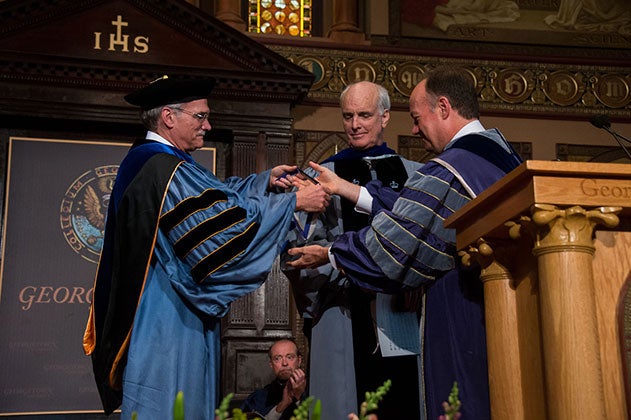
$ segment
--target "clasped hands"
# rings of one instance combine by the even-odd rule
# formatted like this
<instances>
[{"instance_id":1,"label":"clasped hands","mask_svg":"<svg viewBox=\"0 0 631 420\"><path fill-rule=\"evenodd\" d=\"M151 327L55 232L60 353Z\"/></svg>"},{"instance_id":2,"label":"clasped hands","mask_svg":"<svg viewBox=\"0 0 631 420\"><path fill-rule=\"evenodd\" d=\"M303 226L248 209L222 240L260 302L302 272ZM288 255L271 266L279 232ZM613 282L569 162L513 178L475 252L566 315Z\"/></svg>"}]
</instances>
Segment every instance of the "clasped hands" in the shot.
<instances>
[{"instance_id":1,"label":"clasped hands","mask_svg":"<svg viewBox=\"0 0 631 420\"><path fill-rule=\"evenodd\" d=\"M271 172L271 177L270 186L285 188L296 187L297 201L296 209L312 212L321 212L325 209L331 194L336 194L356 204L360 194L360 186L347 181L341 178L329 169L314 162L309 162L309 166L320 174L317 177L313 178L301 172L296 166L282 165L273 168ZM324 207L320 207L316 210L311 209L302 202L316 191L326 194L327 198L327 202Z\"/></svg>"},{"instance_id":2,"label":"clasped hands","mask_svg":"<svg viewBox=\"0 0 631 420\"><path fill-rule=\"evenodd\" d=\"M309 166L319 174L315 179L310 179L297 172L297 166L280 165L272 170L272 174L275 186L283 188L296 188L297 201L296 208L311 212L319 212L323 211L328 203L322 209L305 209L302 200L307 201L315 195L322 191L327 194L327 198L330 199L330 195L337 194L347 197L352 197L352 191L355 186L339 177L332 171L314 162L309 162ZM289 255L294 256L299 255L298 259L286 262L286 266L298 269L316 267L328 263L328 249L319 245L308 245L302 247L292 248L287 251ZM357 197L359 194L359 187L357 187Z\"/></svg>"},{"instance_id":3,"label":"clasped hands","mask_svg":"<svg viewBox=\"0 0 631 420\"><path fill-rule=\"evenodd\" d=\"M299 176L298 166L280 165L271 169L270 186L284 189L295 188L296 199L296 203L295 207L296 211L302 211L319 213L324 212L330 201L330 193L327 189L327 186L318 181L314 182L305 177Z\"/></svg>"},{"instance_id":4,"label":"clasped hands","mask_svg":"<svg viewBox=\"0 0 631 420\"><path fill-rule=\"evenodd\" d=\"M309 166L319 174L313 178L301 174L297 166L281 165L274 167L271 171L271 181L270 185L286 189L293 187L300 190L316 186L320 186L327 194L341 194L340 190L347 181L342 179L329 169L314 162L309 162Z\"/></svg>"}]
</instances>

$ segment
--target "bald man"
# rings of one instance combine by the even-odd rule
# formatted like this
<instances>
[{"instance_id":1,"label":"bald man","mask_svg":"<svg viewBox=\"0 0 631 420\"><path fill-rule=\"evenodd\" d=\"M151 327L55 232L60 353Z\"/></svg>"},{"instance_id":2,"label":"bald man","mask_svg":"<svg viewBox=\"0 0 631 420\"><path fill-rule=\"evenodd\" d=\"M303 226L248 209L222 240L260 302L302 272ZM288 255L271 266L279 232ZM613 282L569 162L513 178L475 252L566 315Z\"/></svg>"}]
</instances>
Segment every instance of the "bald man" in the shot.
<instances>
[{"instance_id":1,"label":"bald man","mask_svg":"<svg viewBox=\"0 0 631 420\"><path fill-rule=\"evenodd\" d=\"M420 365L418 353L383 357L375 327L376 318L379 314L375 309L377 294L364 291L347 280L345 276L332 265L328 264L313 270L287 271L298 307L305 319L306 335L310 338L309 393L322 401L322 419L346 419L349 412L357 412L367 390L373 392L387 379L392 379L392 389L379 405L379 418L414 418L413 412L418 412L419 402L418 369ZM383 86L367 81L361 81L347 86L340 96L342 123L349 147L327 159L321 164L356 186L371 184L362 197L365 207L391 205L407 179L421 164L403 158L385 144L385 131L390 119L390 100L388 92ZM369 224L369 215L356 212L353 204L333 195L331 204L324 214L313 218L307 213L298 214L298 228L291 232L290 245L316 244L327 245L344 232L358 230ZM420 344L418 321L415 316L408 316L410 327L415 333Z\"/></svg>"}]
</instances>

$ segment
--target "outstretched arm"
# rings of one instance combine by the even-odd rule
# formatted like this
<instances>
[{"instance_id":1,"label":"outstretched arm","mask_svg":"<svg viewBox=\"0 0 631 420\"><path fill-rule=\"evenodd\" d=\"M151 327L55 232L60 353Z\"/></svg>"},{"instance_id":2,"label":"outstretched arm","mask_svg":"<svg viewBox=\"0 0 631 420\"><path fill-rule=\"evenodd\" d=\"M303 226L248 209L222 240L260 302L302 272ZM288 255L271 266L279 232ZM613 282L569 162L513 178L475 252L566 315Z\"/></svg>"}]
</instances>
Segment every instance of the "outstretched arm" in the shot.
<instances>
[{"instance_id":1,"label":"outstretched arm","mask_svg":"<svg viewBox=\"0 0 631 420\"><path fill-rule=\"evenodd\" d=\"M356 204L360 193L361 188L360 186L347 181L341 178L331 170L314 162L309 162L310 167L319 172L321 174L316 178L329 194L336 194Z\"/></svg>"}]
</instances>

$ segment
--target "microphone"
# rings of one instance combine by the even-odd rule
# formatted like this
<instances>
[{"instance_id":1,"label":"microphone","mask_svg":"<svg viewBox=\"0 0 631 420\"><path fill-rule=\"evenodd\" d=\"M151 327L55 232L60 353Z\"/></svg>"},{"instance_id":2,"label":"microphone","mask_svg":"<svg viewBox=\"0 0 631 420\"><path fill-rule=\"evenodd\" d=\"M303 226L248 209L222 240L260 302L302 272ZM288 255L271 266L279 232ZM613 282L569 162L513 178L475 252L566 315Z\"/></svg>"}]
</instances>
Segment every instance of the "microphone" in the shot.
<instances>
[{"instance_id":1,"label":"microphone","mask_svg":"<svg viewBox=\"0 0 631 420\"><path fill-rule=\"evenodd\" d=\"M610 128L611 124L609 116L604 114L602 115L596 115L592 117L590 121L592 125L593 125L598 128Z\"/></svg>"},{"instance_id":2,"label":"microphone","mask_svg":"<svg viewBox=\"0 0 631 420\"><path fill-rule=\"evenodd\" d=\"M619 134L611 128L611 124L609 116L604 114L602 115L595 115L590 119L590 123L597 128L600 128L605 130L611 134L629 158L631 161L631 154L627 148L624 145L621 140L631 143L631 140L630 140Z\"/></svg>"}]
</instances>

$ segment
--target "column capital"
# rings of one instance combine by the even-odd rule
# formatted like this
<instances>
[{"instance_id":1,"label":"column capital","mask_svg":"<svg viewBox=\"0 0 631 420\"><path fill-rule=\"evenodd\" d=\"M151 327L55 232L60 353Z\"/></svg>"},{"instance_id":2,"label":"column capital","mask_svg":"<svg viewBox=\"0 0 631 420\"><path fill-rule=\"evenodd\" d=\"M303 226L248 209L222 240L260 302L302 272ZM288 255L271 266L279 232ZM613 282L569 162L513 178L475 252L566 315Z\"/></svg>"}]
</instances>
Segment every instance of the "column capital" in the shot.
<instances>
[{"instance_id":1,"label":"column capital","mask_svg":"<svg viewBox=\"0 0 631 420\"><path fill-rule=\"evenodd\" d=\"M515 245L509 242L502 240L496 240L489 242L483 238L479 238L475 245L468 246L467 250L460 251L458 255L461 257L462 264L467 267L472 266L475 261L481 268L480 280L484 282L494 280L511 280L510 270L511 260L515 253Z\"/></svg>"},{"instance_id":2,"label":"column capital","mask_svg":"<svg viewBox=\"0 0 631 420\"><path fill-rule=\"evenodd\" d=\"M532 221L537 228L534 248L533 252L537 255L549 252L570 251L584 252L594 254L593 238L594 226L603 225L610 228L618 225L620 220L617 214L623 209L619 207L603 207L587 210L580 206L575 206L567 208L561 208L557 206L548 204L535 204L531 207Z\"/></svg>"}]
</instances>

